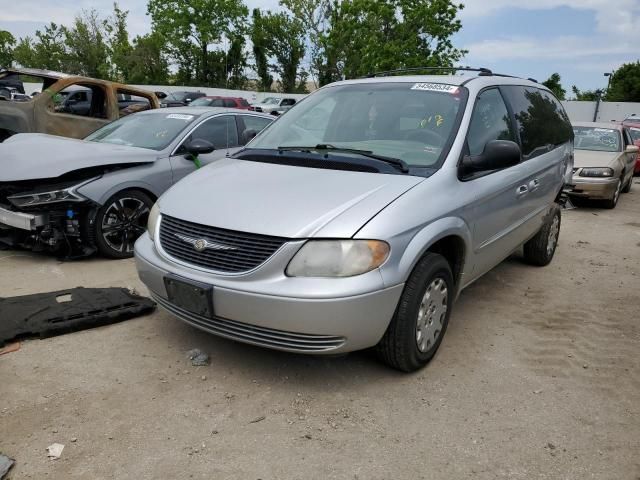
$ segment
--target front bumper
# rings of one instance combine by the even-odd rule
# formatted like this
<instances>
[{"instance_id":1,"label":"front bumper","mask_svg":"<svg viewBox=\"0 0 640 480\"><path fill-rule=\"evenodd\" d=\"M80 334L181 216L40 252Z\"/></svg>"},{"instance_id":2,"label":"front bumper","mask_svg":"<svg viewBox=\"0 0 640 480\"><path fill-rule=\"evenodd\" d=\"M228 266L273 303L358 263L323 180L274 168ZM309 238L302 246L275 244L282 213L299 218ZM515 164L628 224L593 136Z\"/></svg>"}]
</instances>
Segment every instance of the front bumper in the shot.
<instances>
[{"instance_id":1,"label":"front bumper","mask_svg":"<svg viewBox=\"0 0 640 480\"><path fill-rule=\"evenodd\" d=\"M159 305L185 322L210 333L247 343L290 352L320 354L345 352L367 348L377 344L386 330L393 315L403 289L403 284L385 288L377 270L359 277L379 278L378 290L352 295L324 297L316 291L306 297L301 295L297 284L312 280L296 278L267 279L257 282L246 282L207 274L172 262L159 254L146 233L136 242L135 257L139 276ZM215 318L208 318L191 313L168 302L164 281L166 274L178 275L188 280L214 285L213 297ZM327 291L334 290L335 284L345 279L313 279L316 290L323 281L328 286ZM273 282L280 282L277 295L273 290Z\"/></svg>"},{"instance_id":2,"label":"front bumper","mask_svg":"<svg viewBox=\"0 0 640 480\"><path fill-rule=\"evenodd\" d=\"M616 189L618 178L614 178L610 177L606 178L596 178L582 177L573 175L572 188L565 190L569 195L579 197L594 199L608 199L612 198Z\"/></svg>"},{"instance_id":3,"label":"front bumper","mask_svg":"<svg viewBox=\"0 0 640 480\"><path fill-rule=\"evenodd\" d=\"M0 224L22 230L33 231L47 223L47 217L43 214L30 214L12 211L0 207Z\"/></svg>"}]
</instances>

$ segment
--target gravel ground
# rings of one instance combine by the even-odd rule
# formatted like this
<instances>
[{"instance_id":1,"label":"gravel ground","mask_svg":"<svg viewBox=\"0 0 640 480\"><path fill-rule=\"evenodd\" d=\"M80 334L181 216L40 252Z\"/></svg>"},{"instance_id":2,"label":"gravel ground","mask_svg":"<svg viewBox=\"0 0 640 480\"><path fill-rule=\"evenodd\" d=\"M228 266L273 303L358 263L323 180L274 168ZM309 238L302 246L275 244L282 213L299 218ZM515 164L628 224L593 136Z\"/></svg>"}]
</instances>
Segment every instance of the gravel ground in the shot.
<instances>
[{"instance_id":1,"label":"gravel ground","mask_svg":"<svg viewBox=\"0 0 640 480\"><path fill-rule=\"evenodd\" d=\"M525 266L517 253L463 292L455 308L448 331L438 355L426 369L410 376L387 369L366 352L331 358L298 356L251 347L203 334L159 311L144 318L49 339L23 342L19 351L0 356L0 452L17 460L9 478L100 479L465 479L640 479L640 183L637 179L633 193L623 196L615 211L589 207L564 212L559 248L551 265L544 268ZM20 295L77 286L131 286L144 293L132 261L92 260L66 263L20 251L0 252L0 296ZM193 367L185 354L195 347L211 354L210 366ZM46 447L54 442L66 445L60 459L48 460Z\"/></svg>"}]
</instances>

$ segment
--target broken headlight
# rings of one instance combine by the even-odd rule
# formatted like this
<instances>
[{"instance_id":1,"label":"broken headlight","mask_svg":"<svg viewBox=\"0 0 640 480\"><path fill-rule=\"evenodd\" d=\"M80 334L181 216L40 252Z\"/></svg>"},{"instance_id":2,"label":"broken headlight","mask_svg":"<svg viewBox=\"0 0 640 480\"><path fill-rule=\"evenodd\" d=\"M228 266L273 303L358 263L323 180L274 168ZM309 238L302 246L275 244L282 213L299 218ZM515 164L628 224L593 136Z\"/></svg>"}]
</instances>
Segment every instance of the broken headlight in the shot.
<instances>
[{"instance_id":1,"label":"broken headlight","mask_svg":"<svg viewBox=\"0 0 640 480\"><path fill-rule=\"evenodd\" d=\"M606 167L596 167L592 168L582 168L581 173L580 171L580 176L585 177L612 177L614 173L613 169Z\"/></svg>"},{"instance_id":2,"label":"broken headlight","mask_svg":"<svg viewBox=\"0 0 640 480\"><path fill-rule=\"evenodd\" d=\"M62 189L39 192L34 192L14 195L6 198L15 206L18 207L26 207L44 205L60 202L82 202L86 201L86 198L77 193L75 189L89 182L83 182L83 183Z\"/></svg>"}]
</instances>

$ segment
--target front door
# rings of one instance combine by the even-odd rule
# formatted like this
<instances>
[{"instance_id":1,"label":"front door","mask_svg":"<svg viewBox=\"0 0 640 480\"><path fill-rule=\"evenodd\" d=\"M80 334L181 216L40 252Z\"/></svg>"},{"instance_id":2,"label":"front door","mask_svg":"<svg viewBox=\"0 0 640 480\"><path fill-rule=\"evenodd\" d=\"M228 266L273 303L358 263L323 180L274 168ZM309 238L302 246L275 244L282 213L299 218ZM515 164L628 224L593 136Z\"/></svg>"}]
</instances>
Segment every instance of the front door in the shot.
<instances>
[{"instance_id":1,"label":"front door","mask_svg":"<svg viewBox=\"0 0 640 480\"><path fill-rule=\"evenodd\" d=\"M173 174L173 181L176 182L197 169L221 159L225 158L238 149L238 133L234 115L221 115L213 117L207 119L201 123L190 133L183 139L182 143L171 158L171 163ZM195 139L201 139L210 142L216 149L209 154L199 155L196 161L187 154L185 145Z\"/></svg>"}]
</instances>

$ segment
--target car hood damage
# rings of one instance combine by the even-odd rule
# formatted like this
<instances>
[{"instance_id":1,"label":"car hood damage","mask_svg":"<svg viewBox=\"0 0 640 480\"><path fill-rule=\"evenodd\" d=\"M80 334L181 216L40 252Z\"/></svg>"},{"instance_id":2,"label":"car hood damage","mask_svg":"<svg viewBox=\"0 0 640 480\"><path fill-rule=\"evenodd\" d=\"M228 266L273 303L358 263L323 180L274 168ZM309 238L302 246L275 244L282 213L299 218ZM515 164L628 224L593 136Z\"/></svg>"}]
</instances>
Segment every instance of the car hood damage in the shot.
<instances>
[{"instance_id":1,"label":"car hood damage","mask_svg":"<svg viewBox=\"0 0 640 480\"><path fill-rule=\"evenodd\" d=\"M172 217L225 229L291 238L323 237L328 238L349 238L382 209L424 179L416 176L354 172L271 164L235 159L225 159L199 170L170 189L160 200L161 212Z\"/></svg>"},{"instance_id":2,"label":"car hood damage","mask_svg":"<svg viewBox=\"0 0 640 480\"><path fill-rule=\"evenodd\" d=\"M38 179L56 178L73 171L103 166L134 166L143 163L150 163L155 161L158 155L156 151L133 147L84 141L43 134L20 134L12 137L0 145L0 182L11 182Z\"/></svg>"}]
</instances>

